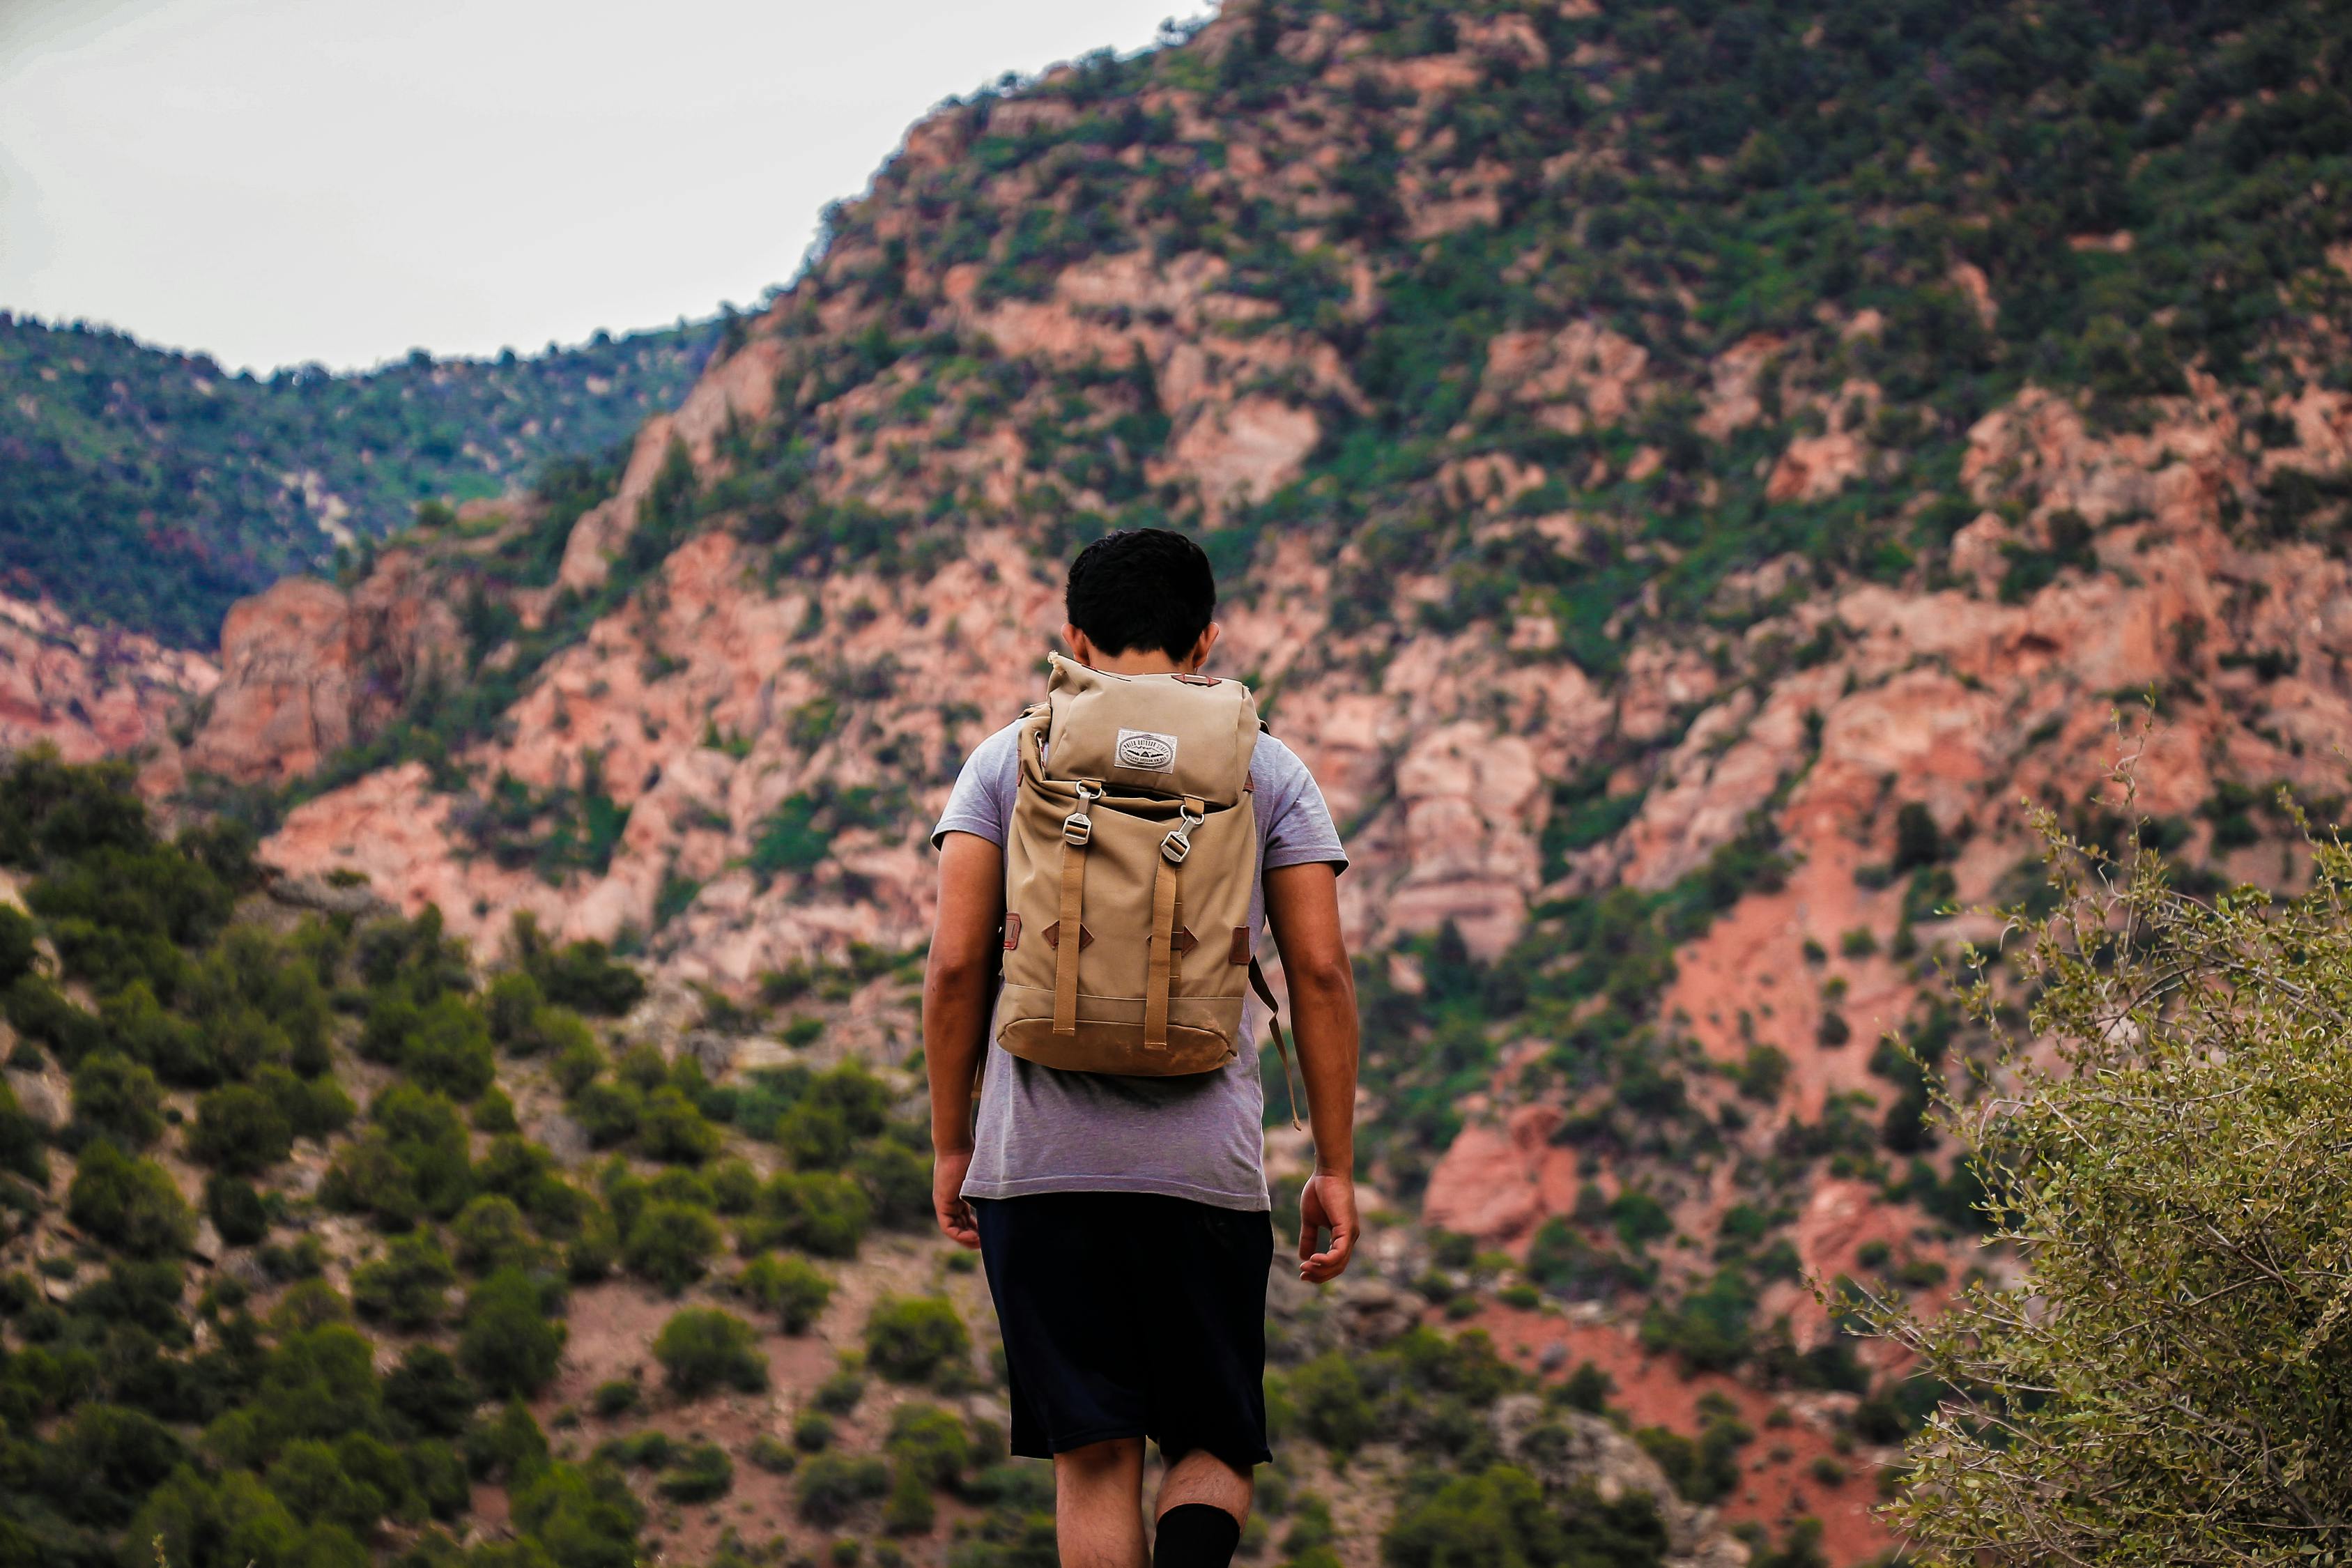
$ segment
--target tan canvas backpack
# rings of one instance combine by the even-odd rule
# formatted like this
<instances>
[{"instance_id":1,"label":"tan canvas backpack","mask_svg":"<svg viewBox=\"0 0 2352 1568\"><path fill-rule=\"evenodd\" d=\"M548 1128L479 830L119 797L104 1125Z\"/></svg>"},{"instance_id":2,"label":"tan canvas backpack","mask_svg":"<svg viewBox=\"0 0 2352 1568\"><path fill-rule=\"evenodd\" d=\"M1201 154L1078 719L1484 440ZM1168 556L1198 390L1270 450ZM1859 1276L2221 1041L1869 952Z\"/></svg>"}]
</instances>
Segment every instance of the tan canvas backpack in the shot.
<instances>
[{"instance_id":1,"label":"tan canvas backpack","mask_svg":"<svg viewBox=\"0 0 2352 1568\"><path fill-rule=\"evenodd\" d=\"M1063 1070L1151 1077L1203 1073L1223 1067L1236 1055L1247 984L1275 1005L1255 963L1248 914L1260 851L1249 770L1260 726L1253 693L1241 681L1186 674L1114 675L1053 656L1047 701L1031 709L1018 730L1020 778L1007 846L1003 984L995 1017L995 1039L1012 1055ZM1288 1081L1287 1048L1277 1020L1272 1025Z\"/></svg>"}]
</instances>

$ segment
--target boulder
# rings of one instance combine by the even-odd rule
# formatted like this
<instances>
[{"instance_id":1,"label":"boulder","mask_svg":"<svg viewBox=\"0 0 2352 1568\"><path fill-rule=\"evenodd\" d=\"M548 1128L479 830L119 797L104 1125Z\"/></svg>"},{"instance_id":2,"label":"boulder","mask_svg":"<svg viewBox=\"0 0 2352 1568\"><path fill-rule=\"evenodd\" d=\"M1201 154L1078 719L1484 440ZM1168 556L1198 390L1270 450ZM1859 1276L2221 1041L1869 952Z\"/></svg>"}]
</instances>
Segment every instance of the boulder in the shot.
<instances>
[{"instance_id":1,"label":"boulder","mask_svg":"<svg viewBox=\"0 0 2352 1568\"><path fill-rule=\"evenodd\" d=\"M1365 1352L1387 1344L1408 1331L1418 1320L1418 1299L1378 1279L1343 1279L1334 1292L1333 1318L1349 1348Z\"/></svg>"},{"instance_id":2,"label":"boulder","mask_svg":"<svg viewBox=\"0 0 2352 1568\"><path fill-rule=\"evenodd\" d=\"M68 1117L68 1095L62 1083L43 1073L10 1068L4 1072L6 1085L23 1112L51 1131L64 1126Z\"/></svg>"},{"instance_id":3,"label":"boulder","mask_svg":"<svg viewBox=\"0 0 2352 1568\"><path fill-rule=\"evenodd\" d=\"M551 1112L530 1124L526 1131L530 1138L546 1148L560 1164L569 1167L580 1165L588 1160L592 1152L591 1142L583 1128L572 1118L560 1112Z\"/></svg>"}]
</instances>

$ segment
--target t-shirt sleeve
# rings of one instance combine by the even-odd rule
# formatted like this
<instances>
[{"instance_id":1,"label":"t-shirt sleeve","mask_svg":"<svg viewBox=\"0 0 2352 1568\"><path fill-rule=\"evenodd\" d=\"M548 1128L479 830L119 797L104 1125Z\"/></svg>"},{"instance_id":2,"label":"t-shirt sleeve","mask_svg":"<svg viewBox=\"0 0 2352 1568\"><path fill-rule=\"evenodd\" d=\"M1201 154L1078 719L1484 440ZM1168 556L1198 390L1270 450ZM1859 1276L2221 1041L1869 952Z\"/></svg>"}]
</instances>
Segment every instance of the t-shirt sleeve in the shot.
<instances>
[{"instance_id":1,"label":"t-shirt sleeve","mask_svg":"<svg viewBox=\"0 0 2352 1568\"><path fill-rule=\"evenodd\" d=\"M994 732L975 748L964 764L930 837L936 848L949 832L967 832L1003 847L1008 838L1009 817L1017 784L1017 724Z\"/></svg>"},{"instance_id":2,"label":"t-shirt sleeve","mask_svg":"<svg viewBox=\"0 0 2352 1568\"><path fill-rule=\"evenodd\" d=\"M1301 864L1328 863L1342 873L1349 864L1321 789L1303 762L1286 745L1268 737L1255 762L1269 776L1257 782L1256 788L1272 788L1272 807L1265 828L1263 865L1266 870Z\"/></svg>"}]
</instances>

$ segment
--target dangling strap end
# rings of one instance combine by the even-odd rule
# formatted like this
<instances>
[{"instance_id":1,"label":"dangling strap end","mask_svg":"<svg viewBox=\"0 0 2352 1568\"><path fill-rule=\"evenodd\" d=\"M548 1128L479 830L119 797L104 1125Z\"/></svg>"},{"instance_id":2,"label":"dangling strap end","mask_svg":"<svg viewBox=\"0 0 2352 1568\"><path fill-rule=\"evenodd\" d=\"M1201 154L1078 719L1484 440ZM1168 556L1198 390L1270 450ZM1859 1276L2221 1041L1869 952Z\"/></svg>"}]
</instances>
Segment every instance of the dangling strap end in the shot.
<instances>
[{"instance_id":1,"label":"dangling strap end","mask_svg":"<svg viewBox=\"0 0 2352 1568\"><path fill-rule=\"evenodd\" d=\"M1268 1010L1268 1020L1283 1066L1286 1098L1288 1101L1290 1124L1295 1131L1306 1131L1298 1116L1299 1089L1293 1073L1290 1055L1279 1017L1278 1005L1262 969L1255 958L1248 960L1248 980L1253 989Z\"/></svg>"}]
</instances>

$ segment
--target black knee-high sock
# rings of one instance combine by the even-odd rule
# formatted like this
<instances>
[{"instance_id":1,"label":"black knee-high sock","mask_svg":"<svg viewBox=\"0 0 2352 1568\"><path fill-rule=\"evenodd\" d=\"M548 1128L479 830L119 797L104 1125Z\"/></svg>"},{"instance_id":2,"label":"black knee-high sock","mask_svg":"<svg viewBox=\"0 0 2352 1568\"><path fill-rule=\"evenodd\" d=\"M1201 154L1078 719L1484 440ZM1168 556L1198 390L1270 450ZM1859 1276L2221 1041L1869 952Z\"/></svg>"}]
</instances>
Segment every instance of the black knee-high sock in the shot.
<instances>
[{"instance_id":1,"label":"black knee-high sock","mask_svg":"<svg viewBox=\"0 0 2352 1568\"><path fill-rule=\"evenodd\" d=\"M1241 1526L1232 1514L1209 1503L1181 1504L1160 1516L1153 1557L1153 1568L1229 1568L1240 1541Z\"/></svg>"}]
</instances>

